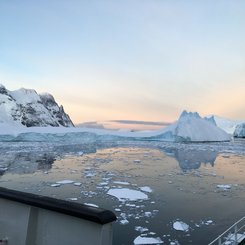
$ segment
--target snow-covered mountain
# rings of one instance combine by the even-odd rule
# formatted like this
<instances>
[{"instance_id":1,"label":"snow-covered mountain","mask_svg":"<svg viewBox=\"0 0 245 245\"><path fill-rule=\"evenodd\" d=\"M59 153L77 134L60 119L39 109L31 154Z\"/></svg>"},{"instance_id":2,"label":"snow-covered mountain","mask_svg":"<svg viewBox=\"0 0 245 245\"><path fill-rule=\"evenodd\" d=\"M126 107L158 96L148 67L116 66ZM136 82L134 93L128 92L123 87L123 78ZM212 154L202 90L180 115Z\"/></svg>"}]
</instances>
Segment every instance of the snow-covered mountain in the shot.
<instances>
[{"instance_id":1,"label":"snow-covered mountain","mask_svg":"<svg viewBox=\"0 0 245 245\"><path fill-rule=\"evenodd\" d=\"M244 123L238 124L236 127L233 135L235 136L233 137L245 138L245 121Z\"/></svg>"},{"instance_id":2,"label":"snow-covered mountain","mask_svg":"<svg viewBox=\"0 0 245 245\"><path fill-rule=\"evenodd\" d=\"M4 86L0 84L0 123L15 125L23 125L27 127L39 126L37 127L50 126L57 127L59 126L70 127L74 126L70 118L64 111L63 107L58 105L55 100L53 96L47 93L38 95L35 90L22 88L18 90L12 91L7 90Z\"/></svg>"},{"instance_id":3,"label":"snow-covered mountain","mask_svg":"<svg viewBox=\"0 0 245 245\"><path fill-rule=\"evenodd\" d=\"M196 111L195 113L183 111L178 121L175 123L163 129L161 134L158 137L164 138L170 141L199 142L226 141L230 141L230 136L223 130L216 126L213 122L200 117L200 116Z\"/></svg>"},{"instance_id":4,"label":"snow-covered mountain","mask_svg":"<svg viewBox=\"0 0 245 245\"><path fill-rule=\"evenodd\" d=\"M232 120L221 117L214 115L206 117L208 121L209 120L214 120L217 126L224 130L225 131L229 134L233 135L234 132L237 125L245 121L237 120Z\"/></svg>"}]
</instances>

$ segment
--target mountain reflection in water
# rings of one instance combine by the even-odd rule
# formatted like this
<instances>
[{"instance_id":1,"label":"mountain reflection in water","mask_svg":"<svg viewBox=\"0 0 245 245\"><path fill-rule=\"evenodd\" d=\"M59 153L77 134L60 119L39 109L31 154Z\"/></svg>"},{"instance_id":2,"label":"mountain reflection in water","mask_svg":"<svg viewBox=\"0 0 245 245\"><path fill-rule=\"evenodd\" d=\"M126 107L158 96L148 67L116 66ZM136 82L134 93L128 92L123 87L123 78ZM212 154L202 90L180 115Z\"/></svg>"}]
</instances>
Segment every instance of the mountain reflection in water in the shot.
<instances>
[{"instance_id":1,"label":"mountain reflection in water","mask_svg":"<svg viewBox=\"0 0 245 245\"><path fill-rule=\"evenodd\" d=\"M31 152L20 152L13 154L13 153L10 155L6 155L4 159L4 167L0 167L0 175L2 175L6 173L7 172L17 174L30 174L35 172L39 170L46 171L52 168L52 165L56 159L54 155L50 154L43 153L39 154L34 154Z\"/></svg>"},{"instance_id":2,"label":"mountain reflection in water","mask_svg":"<svg viewBox=\"0 0 245 245\"><path fill-rule=\"evenodd\" d=\"M42 143L40 143L40 149L36 146L37 144L36 142L32 146L28 144L21 144L17 149L13 148L12 150L10 145L4 149L0 149L0 176L1 176L7 173L18 174L31 174L36 172L41 171L45 172L51 169L55 160L63 157L67 154L73 155L77 155L85 153L96 153L96 147L93 147L89 144L85 146L80 144L76 145L58 145L48 146L44 147Z\"/></svg>"}]
</instances>

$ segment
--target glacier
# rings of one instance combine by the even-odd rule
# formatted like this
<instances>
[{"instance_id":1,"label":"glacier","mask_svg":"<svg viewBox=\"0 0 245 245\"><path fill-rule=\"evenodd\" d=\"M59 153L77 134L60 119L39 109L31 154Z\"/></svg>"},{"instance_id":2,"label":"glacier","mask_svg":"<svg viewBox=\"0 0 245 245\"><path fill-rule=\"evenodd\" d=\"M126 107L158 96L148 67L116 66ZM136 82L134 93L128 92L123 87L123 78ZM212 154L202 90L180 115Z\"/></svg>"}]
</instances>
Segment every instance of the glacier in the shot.
<instances>
[{"instance_id":1,"label":"glacier","mask_svg":"<svg viewBox=\"0 0 245 245\"><path fill-rule=\"evenodd\" d=\"M107 141L111 140L122 141L129 140L142 141L156 141L179 142L210 142L229 141L230 137L227 133L212 123L203 118L197 113L188 112L184 111L177 122L160 130L150 131L140 131L136 132L111 130L105 129L84 128L66 127L31 127L27 128L22 125L15 125L4 123L0 123L0 141L48 141L53 142L68 141L77 143L86 141L90 142L95 141Z\"/></svg>"}]
</instances>

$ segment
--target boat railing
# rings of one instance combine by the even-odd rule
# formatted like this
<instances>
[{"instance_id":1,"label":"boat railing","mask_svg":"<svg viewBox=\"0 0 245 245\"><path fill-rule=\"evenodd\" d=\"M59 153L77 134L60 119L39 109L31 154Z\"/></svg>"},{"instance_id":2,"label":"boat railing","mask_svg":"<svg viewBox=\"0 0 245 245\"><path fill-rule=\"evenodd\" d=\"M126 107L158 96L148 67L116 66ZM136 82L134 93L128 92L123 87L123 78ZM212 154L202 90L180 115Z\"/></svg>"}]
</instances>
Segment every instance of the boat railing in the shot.
<instances>
[{"instance_id":1,"label":"boat railing","mask_svg":"<svg viewBox=\"0 0 245 245\"><path fill-rule=\"evenodd\" d=\"M43 245L41 244L50 245L70 244L77 245L89 244L98 245L112 245L112 222L116 220L115 214L111 211L69 201L13 190L0 187L0 245L34 245Z\"/></svg>"},{"instance_id":2,"label":"boat railing","mask_svg":"<svg viewBox=\"0 0 245 245\"><path fill-rule=\"evenodd\" d=\"M224 245L228 244L233 245L239 245L245 238L245 216L236 222L224 232L221 234L215 239L210 243L207 245Z\"/></svg>"}]
</instances>

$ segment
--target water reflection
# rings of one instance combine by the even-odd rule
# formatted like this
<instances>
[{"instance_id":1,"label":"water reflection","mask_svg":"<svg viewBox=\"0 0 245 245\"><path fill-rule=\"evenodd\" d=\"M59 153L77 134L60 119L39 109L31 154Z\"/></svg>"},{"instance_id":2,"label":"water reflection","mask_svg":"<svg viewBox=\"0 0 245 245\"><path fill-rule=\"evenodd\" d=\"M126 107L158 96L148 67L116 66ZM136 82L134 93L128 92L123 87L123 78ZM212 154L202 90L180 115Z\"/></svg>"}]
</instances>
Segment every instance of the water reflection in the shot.
<instances>
[{"instance_id":1,"label":"water reflection","mask_svg":"<svg viewBox=\"0 0 245 245\"><path fill-rule=\"evenodd\" d=\"M34 154L31 152L18 152L18 153L5 155L3 164L1 162L2 167L0 169L4 170L5 171L0 171L1 176L2 175L6 173L24 174L28 174L36 172L38 170L42 170L46 171L52 168L52 164L53 164L55 160L55 156L51 154L41 153L43 154Z\"/></svg>"},{"instance_id":2,"label":"water reflection","mask_svg":"<svg viewBox=\"0 0 245 245\"><path fill-rule=\"evenodd\" d=\"M178 149L174 149L172 150L165 151L166 154L172 156L178 161L180 168L184 171L186 171L200 168L202 163L205 164L210 164L213 168L218 152L210 150L188 150Z\"/></svg>"},{"instance_id":3,"label":"water reflection","mask_svg":"<svg viewBox=\"0 0 245 245\"><path fill-rule=\"evenodd\" d=\"M42 171L44 172L49 170L52 168L53 164L57 158L61 158L68 154L69 155L81 155L84 153L96 153L96 147L89 144L81 146L81 144L61 145L44 145L41 143L36 143L36 141L33 145L25 144L20 144L18 147L11 149L11 146L5 146L5 148L0 150L0 176L1 176L7 173L18 174L31 174L37 171Z\"/></svg>"}]
</instances>

